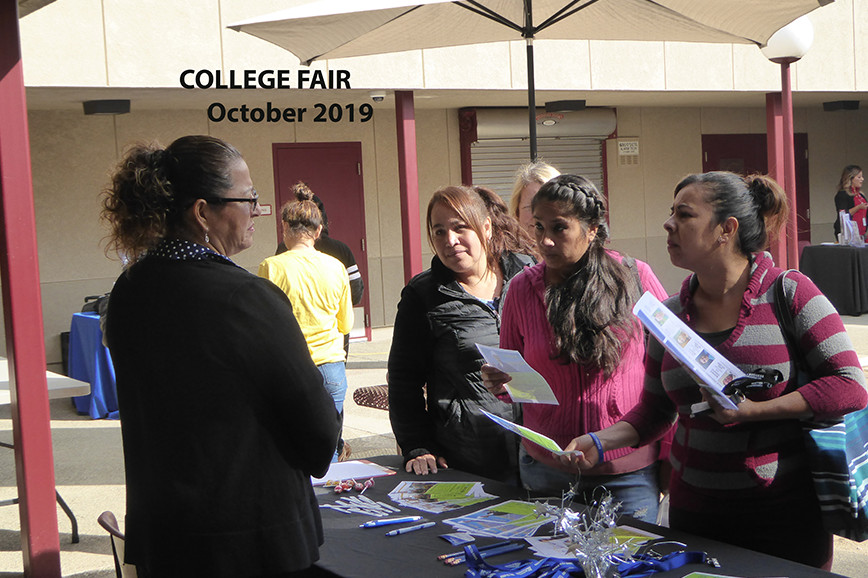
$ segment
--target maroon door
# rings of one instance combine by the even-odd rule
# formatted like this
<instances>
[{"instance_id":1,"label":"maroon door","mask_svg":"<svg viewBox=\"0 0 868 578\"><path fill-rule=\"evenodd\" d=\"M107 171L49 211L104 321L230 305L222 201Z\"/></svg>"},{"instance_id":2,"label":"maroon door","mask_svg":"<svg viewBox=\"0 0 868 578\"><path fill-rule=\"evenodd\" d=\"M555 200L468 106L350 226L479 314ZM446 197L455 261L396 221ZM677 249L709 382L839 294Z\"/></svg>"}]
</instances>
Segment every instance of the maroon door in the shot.
<instances>
[{"instance_id":1,"label":"maroon door","mask_svg":"<svg viewBox=\"0 0 868 578\"><path fill-rule=\"evenodd\" d=\"M764 174L768 173L767 140L766 134L702 134L703 164L703 171L725 170L745 175L758 172ZM794 140L795 150L797 221L798 239L800 244L810 242L810 207L806 133L797 133Z\"/></svg>"},{"instance_id":2,"label":"maroon door","mask_svg":"<svg viewBox=\"0 0 868 578\"><path fill-rule=\"evenodd\" d=\"M366 250L364 196L361 166L361 142L341 142L337 143L273 143L273 153L276 191L277 239L282 239L282 224L279 216L282 205L289 200L291 187L299 181L304 181L323 202L328 216L330 236L347 244L355 256L365 287L363 300L356 308L356 324L351 336L371 338L368 269ZM359 308L363 308L363 315L359 315Z\"/></svg>"}]
</instances>

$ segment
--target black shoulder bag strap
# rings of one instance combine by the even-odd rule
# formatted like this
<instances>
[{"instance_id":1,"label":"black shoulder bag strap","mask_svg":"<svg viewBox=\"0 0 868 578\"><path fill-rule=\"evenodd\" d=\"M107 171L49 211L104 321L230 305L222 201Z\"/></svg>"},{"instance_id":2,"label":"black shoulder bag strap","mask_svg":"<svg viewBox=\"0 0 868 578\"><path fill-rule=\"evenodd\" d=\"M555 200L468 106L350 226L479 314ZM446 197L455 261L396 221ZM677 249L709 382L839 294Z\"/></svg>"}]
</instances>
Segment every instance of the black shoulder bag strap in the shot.
<instances>
[{"instance_id":1,"label":"black shoulder bag strap","mask_svg":"<svg viewBox=\"0 0 868 578\"><path fill-rule=\"evenodd\" d=\"M638 291L638 295L637 299L643 295L644 291L642 282L635 259L626 254L622 254L622 263L633 275L635 279Z\"/></svg>"},{"instance_id":2,"label":"black shoulder bag strap","mask_svg":"<svg viewBox=\"0 0 868 578\"><path fill-rule=\"evenodd\" d=\"M806 377L809 375L809 369L799 350L793 315L790 303L785 294L784 287L784 280L786 276L791 270L785 270L776 278L774 289L774 304L776 316L797 369L801 373Z\"/></svg>"}]
</instances>

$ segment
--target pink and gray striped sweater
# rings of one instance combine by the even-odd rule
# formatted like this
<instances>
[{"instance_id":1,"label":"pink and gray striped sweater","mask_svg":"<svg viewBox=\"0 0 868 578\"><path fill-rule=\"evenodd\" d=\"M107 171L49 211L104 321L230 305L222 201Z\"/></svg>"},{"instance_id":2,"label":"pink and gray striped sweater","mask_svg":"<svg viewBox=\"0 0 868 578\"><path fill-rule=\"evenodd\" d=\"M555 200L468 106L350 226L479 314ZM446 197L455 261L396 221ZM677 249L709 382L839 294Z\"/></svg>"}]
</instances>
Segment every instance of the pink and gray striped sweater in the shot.
<instances>
[{"instance_id":1,"label":"pink and gray striped sweater","mask_svg":"<svg viewBox=\"0 0 868 578\"><path fill-rule=\"evenodd\" d=\"M699 388L677 361L652 339L647 355L645 388L639 404L623 418L638 430L643 445L664 434L677 417L677 428L670 455L673 466L671 506L695 512L729 512L738 503L745 505L758 500L771 500L800 482L808 473L801 425L798 420L782 420L722 425L707 416L690 417L690 405L702 401ZM849 337L837 312L810 279L796 271L787 276L784 289L793 311L801 355L806 360L814 379L798 388L818 419L835 418L864 407L868 399L865 378ZM752 271L737 324L727 339L716 350L746 372L762 368L777 368L783 373L784 381L771 389L749 395L755 402L778 397L795 390L796 367L791 359L774 311L774 282L782 270L776 267L767 252L753 255ZM665 305L691 326L692 296L697 282L694 275L683 282L681 293L666 300Z\"/></svg>"}]
</instances>

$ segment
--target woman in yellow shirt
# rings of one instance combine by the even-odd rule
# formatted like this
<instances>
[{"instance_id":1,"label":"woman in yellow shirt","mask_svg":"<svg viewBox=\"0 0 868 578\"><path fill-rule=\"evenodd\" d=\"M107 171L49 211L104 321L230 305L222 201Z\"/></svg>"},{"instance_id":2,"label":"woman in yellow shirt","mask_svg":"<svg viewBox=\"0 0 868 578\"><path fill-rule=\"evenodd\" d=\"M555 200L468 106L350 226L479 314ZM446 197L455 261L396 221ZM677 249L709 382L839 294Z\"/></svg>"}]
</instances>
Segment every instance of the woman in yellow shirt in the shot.
<instances>
[{"instance_id":1,"label":"woman in yellow shirt","mask_svg":"<svg viewBox=\"0 0 868 578\"><path fill-rule=\"evenodd\" d=\"M313 192L303 183L299 183L292 189L296 199L285 204L281 212L284 240L288 251L266 259L259 265L259 276L269 279L288 295L295 316L306 340L311 357L323 376L324 385L333 398L338 411L342 413L347 384L345 364L344 335L349 333L353 325L353 310L347 270L340 261L315 249L314 244L323 229L323 215L313 200ZM337 461L337 451L332 461Z\"/></svg>"}]
</instances>

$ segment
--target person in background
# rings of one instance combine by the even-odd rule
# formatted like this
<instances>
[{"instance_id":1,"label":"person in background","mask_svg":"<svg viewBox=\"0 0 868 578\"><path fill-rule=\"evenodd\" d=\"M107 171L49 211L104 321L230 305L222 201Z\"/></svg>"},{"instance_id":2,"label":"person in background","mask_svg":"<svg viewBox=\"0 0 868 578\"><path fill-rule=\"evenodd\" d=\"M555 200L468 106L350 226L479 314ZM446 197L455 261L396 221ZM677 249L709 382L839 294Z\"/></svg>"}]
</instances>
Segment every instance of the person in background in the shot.
<instances>
[{"instance_id":1,"label":"person in background","mask_svg":"<svg viewBox=\"0 0 868 578\"><path fill-rule=\"evenodd\" d=\"M517 437L481 414L483 409L511 421L520 420L520 408L491 396L482 385L480 373L482 358L475 344L497 346L501 301L511 279L532 261L531 257L516 252L527 248L516 241L518 224L506 215L508 224L491 217L485 203L496 203L496 194L486 189L476 190L461 186L447 186L435 192L428 205L426 221L429 241L435 253L430 269L414 277L402 291L397 313L388 365L389 411L393 431L404 456L406 471L418 474L436 473L439 468L453 467L472 473L517 485ZM501 200L498 207L504 213L505 206Z\"/></svg>"},{"instance_id":2,"label":"person in background","mask_svg":"<svg viewBox=\"0 0 868 578\"><path fill-rule=\"evenodd\" d=\"M544 261L516 276L503 305L500 347L519 351L529 364L549 383L560 405L524 404L523 409L524 426L550 437L563 448L580 433L596 430L618 421L639 401L644 375L645 336L632 314L632 306L644 290L662 299L667 295L648 265L604 248L608 235L605 200L590 181L578 175L559 175L542 186L532 201L537 247ZM638 449L628 448L613 452L609 460L577 478L575 468L563 466L549 450L523 439L519 456L521 480L527 490L556 497L574 486L580 499L588 503L596 487L603 485L623 504L623 513L652 522L656 520L660 491L657 478L659 453L657 443ZM482 368L485 385L493 394L508 397L502 385L511 379L507 374L487 365Z\"/></svg>"},{"instance_id":3,"label":"person in background","mask_svg":"<svg viewBox=\"0 0 868 578\"><path fill-rule=\"evenodd\" d=\"M337 411L342 414L347 387L344 342L344 336L350 332L353 322L351 294L347 270L340 261L315 249L314 245L323 228L323 216L313 199L313 193L303 182L292 187L295 200L288 201L281 210L284 242L288 250L264 260L259 267L259 276L268 279L285 292L293 306L293 310L304 335L312 358L323 376L325 387L333 398ZM333 462L338 460L340 453L336 450Z\"/></svg>"},{"instance_id":4,"label":"person in background","mask_svg":"<svg viewBox=\"0 0 868 578\"><path fill-rule=\"evenodd\" d=\"M322 232L314 244L314 248L321 252L338 259L346 268L349 279L352 301L355 307L361 303L364 292L364 283L353 252L347 244L329 236L329 220L323 203L318 196L314 194L313 199L322 214ZM349 459L352 452L350 445L341 437L338 447L339 460ZM344 337L344 350L348 360L350 337L348 332ZM287 250L285 242L281 240L276 251L276 256ZM343 417L343 410L340 415Z\"/></svg>"},{"instance_id":5,"label":"person in background","mask_svg":"<svg viewBox=\"0 0 868 578\"><path fill-rule=\"evenodd\" d=\"M700 390L693 376L654 339L650 343L645 388L640 403L620 421L595 433L603 452L601 456L590 433L576 438L565 449L581 451L582 455L562 460L565 467L593 468L623 447L641 447L657 438L678 420L672 448L669 521L670 527L813 566L831 568L832 537L823 527L803 441L802 419L830 420L866 406L865 377L844 326L832 305L807 276L790 270L784 280L784 291L793 314L799 357L809 366L809 382L799 385L794 357L778 322L774 305L776 280L783 272L763 250L785 223L788 211L785 193L771 178L756 175L745 178L732 173L713 172L685 177L676 187L672 214L664 224L671 263L692 272L678 293L663 303L732 363L748 374L762 368L780 369L784 380L768 389L749 390L736 409L726 409ZM706 400L713 410L693 416L690 405Z\"/></svg>"},{"instance_id":6,"label":"person in background","mask_svg":"<svg viewBox=\"0 0 868 578\"><path fill-rule=\"evenodd\" d=\"M328 216L323 203L318 196L314 195L313 200L321 211L323 222L323 228L320 236L313 246L318 250L339 260L345 265L349 278L353 306L360 305L364 292L364 283L353 252L347 244L330 236ZM275 254L279 254L287 250L285 243L281 240ZM347 335L344 348L348 351L349 336Z\"/></svg>"},{"instance_id":7,"label":"person in background","mask_svg":"<svg viewBox=\"0 0 868 578\"><path fill-rule=\"evenodd\" d=\"M510 252L531 256L536 255L536 245L534 240L510 213L508 207L497 193L486 187L474 185L473 189L483 201L486 207L487 213L492 222L491 250L498 255ZM533 259L534 264L537 259Z\"/></svg>"},{"instance_id":8,"label":"person in background","mask_svg":"<svg viewBox=\"0 0 868 578\"><path fill-rule=\"evenodd\" d=\"M864 181L861 167L854 165L847 165L843 171L838 186L838 191L835 196L836 217L834 229L836 239L841 230L841 225L838 213L843 210L848 212L853 222L857 225L860 234L864 239L868 225L868 202L860 192Z\"/></svg>"},{"instance_id":9,"label":"person in background","mask_svg":"<svg viewBox=\"0 0 868 578\"><path fill-rule=\"evenodd\" d=\"M516 173L513 191L510 201L510 213L515 217L530 236L534 237L534 223L531 205L533 199L540 187L550 179L561 174L556 168L541 161L535 161L521 167Z\"/></svg>"},{"instance_id":10,"label":"person in background","mask_svg":"<svg viewBox=\"0 0 868 578\"><path fill-rule=\"evenodd\" d=\"M338 438L339 417L311 358L287 297L273 285L236 265L230 258L253 245L254 220L261 213L246 162L233 146L210 136L186 136L166 147L137 145L126 152L104 193L102 217L111 225L110 247L131 260L113 287L106 317L106 335L115 368L124 448L127 499L125 560L144 578L181 576L235 577L300 575L318 559L323 538L320 515L309 477L325 475Z\"/></svg>"}]
</instances>

